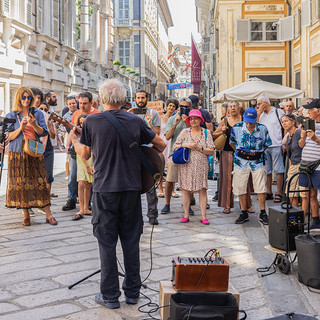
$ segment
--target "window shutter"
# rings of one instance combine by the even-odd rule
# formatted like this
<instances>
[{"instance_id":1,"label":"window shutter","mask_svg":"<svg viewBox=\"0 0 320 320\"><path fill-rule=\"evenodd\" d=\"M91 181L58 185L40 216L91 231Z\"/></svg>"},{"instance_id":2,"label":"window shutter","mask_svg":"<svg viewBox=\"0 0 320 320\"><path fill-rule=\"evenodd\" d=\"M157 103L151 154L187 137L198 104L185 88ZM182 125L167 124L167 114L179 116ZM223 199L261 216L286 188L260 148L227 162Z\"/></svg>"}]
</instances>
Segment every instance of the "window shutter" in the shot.
<instances>
[{"instance_id":1,"label":"window shutter","mask_svg":"<svg viewBox=\"0 0 320 320\"><path fill-rule=\"evenodd\" d=\"M316 18L319 19L320 19L320 0L316 0Z\"/></svg>"},{"instance_id":2,"label":"window shutter","mask_svg":"<svg viewBox=\"0 0 320 320\"><path fill-rule=\"evenodd\" d=\"M32 26L32 0L27 0L26 9L26 21L27 25Z\"/></svg>"},{"instance_id":3,"label":"window shutter","mask_svg":"<svg viewBox=\"0 0 320 320\"><path fill-rule=\"evenodd\" d=\"M301 4L301 26L302 28L307 27L311 25L311 4L310 0L303 0Z\"/></svg>"},{"instance_id":4,"label":"window shutter","mask_svg":"<svg viewBox=\"0 0 320 320\"><path fill-rule=\"evenodd\" d=\"M298 9L295 15L295 38L299 37L301 33L301 13L299 9Z\"/></svg>"},{"instance_id":5,"label":"window shutter","mask_svg":"<svg viewBox=\"0 0 320 320\"><path fill-rule=\"evenodd\" d=\"M10 0L1 0L1 14L5 17L9 17L10 15L11 8L9 7L11 7L10 2Z\"/></svg>"},{"instance_id":6,"label":"window shutter","mask_svg":"<svg viewBox=\"0 0 320 320\"><path fill-rule=\"evenodd\" d=\"M76 48L77 44L78 34L78 18L77 13L78 7L77 2L74 2L72 8L72 44L73 48Z\"/></svg>"},{"instance_id":7,"label":"window shutter","mask_svg":"<svg viewBox=\"0 0 320 320\"><path fill-rule=\"evenodd\" d=\"M60 41L63 45L64 44L65 38L65 0L60 0Z\"/></svg>"},{"instance_id":8,"label":"window shutter","mask_svg":"<svg viewBox=\"0 0 320 320\"><path fill-rule=\"evenodd\" d=\"M237 19L236 26L236 41L239 42L250 42L251 37L250 32L250 19Z\"/></svg>"},{"instance_id":9,"label":"window shutter","mask_svg":"<svg viewBox=\"0 0 320 320\"><path fill-rule=\"evenodd\" d=\"M219 32L215 27L214 29L214 48L217 49L219 48Z\"/></svg>"},{"instance_id":10,"label":"window shutter","mask_svg":"<svg viewBox=\"0 0 320 320\"><path fill-rule=\"evenodd\" d=\"M279 40L282 41L290 41L294 39L294 34L295 36L294 29L294 18L293 16L289 16L279 20Z\"/></svg>"},{"instance_id":11,"label":"window shutter","mask_svg":"<svg viewBox=\"0 0 320 320\"><path fill-rule=\"evenodd\" d=\"M41 33L42 29L43 13L43 0L38 0L38 6L36 10L37 10L37 11L36 28L37 32Z\"/></svg>"},{"instance_id":12,"label":"window shutter","mask_svg":"<svg viewBox=\"0 0 320 320\"><path fill-rule=\"evenodd\" d=\"M52 0L52 37L56 39L59 39L59 0Z\"/></svg>"}]
</instances>

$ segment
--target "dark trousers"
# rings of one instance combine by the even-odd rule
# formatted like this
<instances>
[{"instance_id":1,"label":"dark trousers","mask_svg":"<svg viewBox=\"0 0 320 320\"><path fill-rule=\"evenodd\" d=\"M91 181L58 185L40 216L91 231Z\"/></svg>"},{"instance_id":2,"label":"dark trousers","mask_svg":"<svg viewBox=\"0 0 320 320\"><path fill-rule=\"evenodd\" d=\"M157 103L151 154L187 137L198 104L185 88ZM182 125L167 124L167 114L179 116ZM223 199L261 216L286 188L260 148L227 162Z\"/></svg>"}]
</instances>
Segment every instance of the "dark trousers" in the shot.
<instances>
[{"instance_id":1,"label":"dark trousers","mask_svg":"<svg viewBox=\"0 0 320 320\"><path fill-rule=\"evenodd\" d=\"M119 287L118 269L116 255L116 247L119 236L120 239L124 258L125 278L123 284L123 289L127 297L134 298L138 297L141 285L140 270L140 262L139 247L140 237L143 231L143 223L140 191L125 191L119 192L101 193L93 192L92 202L92 213L93 235L97 238L99 246L101 267L101 277L100 290L105 299L110 300L117 299L121 294Z\"/></svg>"},{"instance_id":2,"label":"dark trousers","mask_svg":"<svg viewBox=\"0 0 320 320\"><path fill-rule=\"evenodd\" d=\"M77 200L78 192L77 171L77 164L76 159L73 159L71 158L68 180L68 199L73 200L76 204Z\"/></svg>"},{"instance_id":3,"label":"dark trousers","mask_svg":"<svg viewBox=\"0 0 320 320\"><path fill-rule=\"evenodd\" d=\"M158 216L158 208L157 210L158 199L156 189L154 186L149 193L148 191L147 195L146 193L148 208L147 216L150 220L150 218L157 218Z\"/></svg>"}]
</instances>

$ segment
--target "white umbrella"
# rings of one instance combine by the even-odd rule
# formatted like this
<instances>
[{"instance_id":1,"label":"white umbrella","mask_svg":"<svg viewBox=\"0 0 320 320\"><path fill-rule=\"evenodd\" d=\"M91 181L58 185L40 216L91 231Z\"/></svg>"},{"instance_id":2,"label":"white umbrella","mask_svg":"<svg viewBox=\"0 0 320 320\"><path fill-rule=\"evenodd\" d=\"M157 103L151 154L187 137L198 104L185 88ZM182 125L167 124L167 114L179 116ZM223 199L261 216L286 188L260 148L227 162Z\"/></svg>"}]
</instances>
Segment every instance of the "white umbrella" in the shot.
<instances>
[{"instance_id":1,"label":"white umbrella","mask_svg":"<svg viewBox=\"0 0 320 320\"><path fill-rule=\"evenodd\" d=\"M219 93L213 98L212 102L221 102L233 100L248 101L256 99L261 96L265 96L272 100L291 98L304 98L304 92L293 88L276 84L270 82L264 81L258 78L251 78L246 81L240 84Z\"/></svg>"}]
</instances>

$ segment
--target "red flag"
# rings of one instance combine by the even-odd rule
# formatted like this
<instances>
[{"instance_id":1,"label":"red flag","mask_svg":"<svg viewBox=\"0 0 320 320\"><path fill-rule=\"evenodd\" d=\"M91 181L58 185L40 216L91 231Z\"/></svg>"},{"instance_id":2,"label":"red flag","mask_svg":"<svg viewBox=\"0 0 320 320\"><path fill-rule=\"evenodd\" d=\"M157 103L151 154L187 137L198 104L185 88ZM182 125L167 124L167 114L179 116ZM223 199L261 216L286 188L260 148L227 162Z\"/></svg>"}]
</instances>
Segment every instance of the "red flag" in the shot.
<instances>
[{"instance_id":1,"label":"red flag","mask_svg":"<svg viewBox=\"0 0 320 320\"><path fill-rule=\"evenodd\" d=\"M186 69L185 67L184 72L187 72L188 70L191 66L191 64L186 64Z\"/></svg>"},{"instance_id":2,"label":"red flag","mask_svg":"<svg viewBox=\"0 0 320 320\"><path fill-rule=\"evenodd\" d=\"M192 55L191 68L191 84L195 85L194 86L194 93L196 94L200 94L201 76L201 59L199 54L195 43L192 34L191 36L192 46L191 50Z\"/></svg>"}]
</instances>

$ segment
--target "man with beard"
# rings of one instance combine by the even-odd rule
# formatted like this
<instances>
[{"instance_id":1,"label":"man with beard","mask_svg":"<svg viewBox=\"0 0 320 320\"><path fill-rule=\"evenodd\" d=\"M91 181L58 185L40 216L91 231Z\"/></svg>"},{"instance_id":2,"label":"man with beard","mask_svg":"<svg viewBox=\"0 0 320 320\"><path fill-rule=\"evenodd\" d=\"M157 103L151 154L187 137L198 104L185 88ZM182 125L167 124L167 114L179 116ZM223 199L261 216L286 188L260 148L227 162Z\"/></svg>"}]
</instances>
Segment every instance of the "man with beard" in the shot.
<instances>
[{"instance_id":1,"label":"man with beard","mask_svg":"<svg viewBox=\"0 0 320 320\"><path fill-rule=\"evenodd\" d=\"M152 130L154 132L158 135L160 134L160 130L161 122L159 114L156 110L147 107L148 97L148 93L141 89L136 91L134 100L138 108L142 109L146 109L146 113L141 117L145 120L147 124ZM157 205L158 203L158 198L156 192L156 188L154 187L147 194L148 211L147 216L149 219L149 225L158 225L158 219L157 221L158 213ZM134 113L133 108L127 111Z\"/></svg>"},{"instance_id":2,"label":"man with beard","mask_svg":"<svg viewBox=\"0 0 320 320\"><path fill-rule=\"evenodd\" d=\"M48 90L50 91L47 91L44 95L45 102L50 106L50 110L48 111L52 112L55 111L53 107L57 106L57 98L55 92L52 90Z\"/></svg>"}]
</instances>

